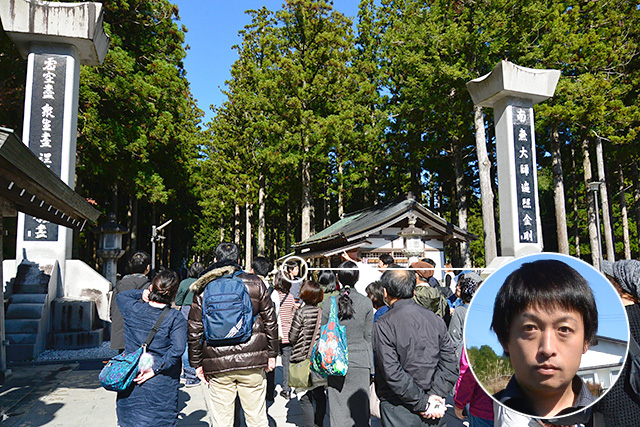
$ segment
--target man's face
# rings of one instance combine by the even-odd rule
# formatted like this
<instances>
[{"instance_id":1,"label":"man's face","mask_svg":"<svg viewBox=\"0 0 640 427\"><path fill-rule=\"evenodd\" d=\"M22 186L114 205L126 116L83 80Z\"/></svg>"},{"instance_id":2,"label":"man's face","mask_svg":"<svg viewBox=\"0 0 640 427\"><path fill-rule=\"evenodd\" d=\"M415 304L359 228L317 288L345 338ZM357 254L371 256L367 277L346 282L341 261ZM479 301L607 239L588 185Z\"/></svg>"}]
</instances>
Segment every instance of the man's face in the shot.
<instances>
[{"instance_id":1,"label":"man's face","mask_svg":"<svg viewBox=\"0 0 640 427\"><path fill-rule=\"evenodd\" d=\"M387 268L387 265L385 264L380 260L379 259L377 266L379 270L383 270Z\"/></svg>"},{"instance_id":2,"label":"man's face","mask_svg":"<svg viewBox=\"0 0 640 427\"><path fill-rule=\"evenodd\" d=\"M299 273L299 267L300 266L296 265L292 267L291 274L292 278L295 277L297 277Z\"/></svg>"},{"instance_id":3,"label":"man's face","mask_svg":"<svg viewBox=\"0 0 640 427\"><path fill-rule=\"evenodd\" d=\"M579 312L553 308L549 310L545 310L534 307L529 307L513 319L508 340L504 349L508 352L519 384L528 395L537 398L556 396L560 393L570 393L571 382L578 370L582 355L588 350L588 345L585 341L583 318Z\"/></svg>"}]
</instances>

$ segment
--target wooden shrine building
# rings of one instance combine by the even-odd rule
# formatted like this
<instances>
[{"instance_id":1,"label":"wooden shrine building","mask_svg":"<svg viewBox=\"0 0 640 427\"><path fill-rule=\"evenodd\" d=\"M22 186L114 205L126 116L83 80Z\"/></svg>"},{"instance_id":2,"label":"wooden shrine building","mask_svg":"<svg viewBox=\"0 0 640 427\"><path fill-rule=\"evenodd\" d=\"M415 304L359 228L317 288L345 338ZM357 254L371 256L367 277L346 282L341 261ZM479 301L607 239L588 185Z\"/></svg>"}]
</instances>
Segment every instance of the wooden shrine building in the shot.
<instances>
[{"instance_id":1,"label":"wooden shrine building","mask_svg":"<svg viewBox=\"0 0 640 427\"><path fill-rule=\"evenodd\" d=\"M302 257L315 267L335 267L340 261L340 256L344 251L370 264L377 264L379 256L385 253L392 255L397 264L406 265L416 259L430 258L437 262L437 268L442 268L446 260L445 243L452 241L460 242L476 240L477 236L461 229L428 209L413 198L411 193L406 199L378 205L345 215L342 219L307 239L292 245L296 255Z\"/></svg>"}]
</instances>

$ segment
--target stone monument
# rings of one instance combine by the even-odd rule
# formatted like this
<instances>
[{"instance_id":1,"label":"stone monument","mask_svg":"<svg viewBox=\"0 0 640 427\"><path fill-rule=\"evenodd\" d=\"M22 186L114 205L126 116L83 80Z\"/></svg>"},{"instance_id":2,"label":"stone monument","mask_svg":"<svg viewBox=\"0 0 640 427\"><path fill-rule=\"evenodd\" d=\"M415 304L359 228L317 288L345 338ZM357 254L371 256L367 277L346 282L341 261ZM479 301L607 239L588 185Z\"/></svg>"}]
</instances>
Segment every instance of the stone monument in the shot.
<instances>
[{"instance_id":1,"label":"stone monument","mask_svg":"<svg viewBox=\"0 0 640 427\"><path fill-rule=\"evenodd\" d=\"M63 3L34 0L0 0L0 16L4 30L16 45L21 54L28 59L25 98L25 104L22 140L50 170L72 189L75 185L76 144L80 65L101 65L106 55L109 44L109 38L104 31L102 7L101 3ZM16 255L43 265L59 265L59 274L57 296L94 301L98 317L108 321L108 293L111 288L110 282L81 261L71 259L73 230L43 219L20 213L18 217L17 246ZM4 261L6 278L14 276L22 259Z\"/></svg>"},{"instance_id":2,"label":"stone monument","mask_svg":"<svg viewBox=\"0 0 640 427\"><path fill-rule=\"evenodd\" d=\"M501 61L490 73L468 82L467 88L475 105L493 108L494 113L497 154L499 203L502 259L496 259L492 266L497 267L509 258L543 251L543 244L538 197L537 164L536 160L533 106L553 96L561 71L525 68L506 61Z\"/></svg>"}]
</instances>

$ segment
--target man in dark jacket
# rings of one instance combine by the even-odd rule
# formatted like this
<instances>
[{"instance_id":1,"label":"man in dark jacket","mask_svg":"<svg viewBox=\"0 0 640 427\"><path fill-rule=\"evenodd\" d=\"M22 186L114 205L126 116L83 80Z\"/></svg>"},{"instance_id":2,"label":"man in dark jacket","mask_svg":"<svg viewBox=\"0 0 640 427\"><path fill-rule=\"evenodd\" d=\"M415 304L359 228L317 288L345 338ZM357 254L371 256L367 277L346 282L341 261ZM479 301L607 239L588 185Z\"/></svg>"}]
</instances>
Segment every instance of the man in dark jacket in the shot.
<instances>
[{"instance_id":1,"label":"man in dark jacket","mask_svg":"<svg viewBox=\"0 0 640 427\"><path fill-rule=\"evenodd\" d=\"M194 296L188 320L188 337L189 359L191 366L196 368L196 373L200 379L208 385L213 415L219 426L234 426L234 411L236 396L240 398L246 421L248 427L268 425L266 409L266 371L274 370L278 351L278 332L275 308L264 283L257 275L243 272L238 276L246 285L253 307L254 320L250 339L240 344L209 346L204 339L204 329L202 315L203 293L207 286L216 286L216 279L242 269L238 264L238 247L232 243L222 243L215 249L215 261L190 288Z\"/></svg>"},{"instance_id":2,"label":"man in dark jacket","mask_svg":"<svg viewBox=\"0 0 640 427\"><path fill-rule=\"evenodd\" d=\"M129 265L131 274L124 276L116 285L113 291L110 308L111 328L111 349L117 350L123 352L125 347L124 334L124 325L122 316L116 304L116 294L133 289L142 289L150 286L150 281L147 275L150 270L150 257L148 253L141 251L135 253L129 261Z\"/></svg>"},{"instance_id":3,"label":"man in dark jacket","mask_svg":"<svg viewBox=\"0 0 640 427\"><path fill-rule=\"evenodd\" d=\"M443 320L427 309L419 305L412 299L416 283L415 273L404 270L387 270L381 278L387 302L390 307L389 311L374 324L373 337L373 348L375 356L375 379L376 391L380 400L381 419L383 427L394 426L419 426L425 424L438 424L438 419L444 416L445 407L444 398L452 389L458 375L458 366L454 348Z\"/></svg>"}]
</instances>

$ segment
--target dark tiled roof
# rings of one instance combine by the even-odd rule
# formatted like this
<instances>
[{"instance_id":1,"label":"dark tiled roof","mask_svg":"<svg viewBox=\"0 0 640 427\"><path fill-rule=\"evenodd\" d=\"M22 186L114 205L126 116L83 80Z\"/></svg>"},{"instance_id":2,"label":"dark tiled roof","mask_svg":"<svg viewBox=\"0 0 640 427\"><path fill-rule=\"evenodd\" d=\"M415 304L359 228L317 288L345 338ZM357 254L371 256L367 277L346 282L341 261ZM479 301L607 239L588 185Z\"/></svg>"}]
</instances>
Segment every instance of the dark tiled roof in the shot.
<instances>
[{"instance_id":1,"label":"dark tiled roof","mask_svg":"<svg viewBox=\"0 0 640 427\"><path fill-rule=\"evenodd\" d=\"M478 237L455 226L417 202L413 199L404 199L404 200L378 205L349 214L327 228L305 240L295 244L293 248L298 249L320 245L325 246L332 246L330 242L348 242L367 237L368 233L373 233L385 228L390 227L404 219L412 210L418 217L418 223L421 228L430 230L432 238L439 238L433 235L439 235L442 239L473 240Z\"/></svg>"}]
</instances>

